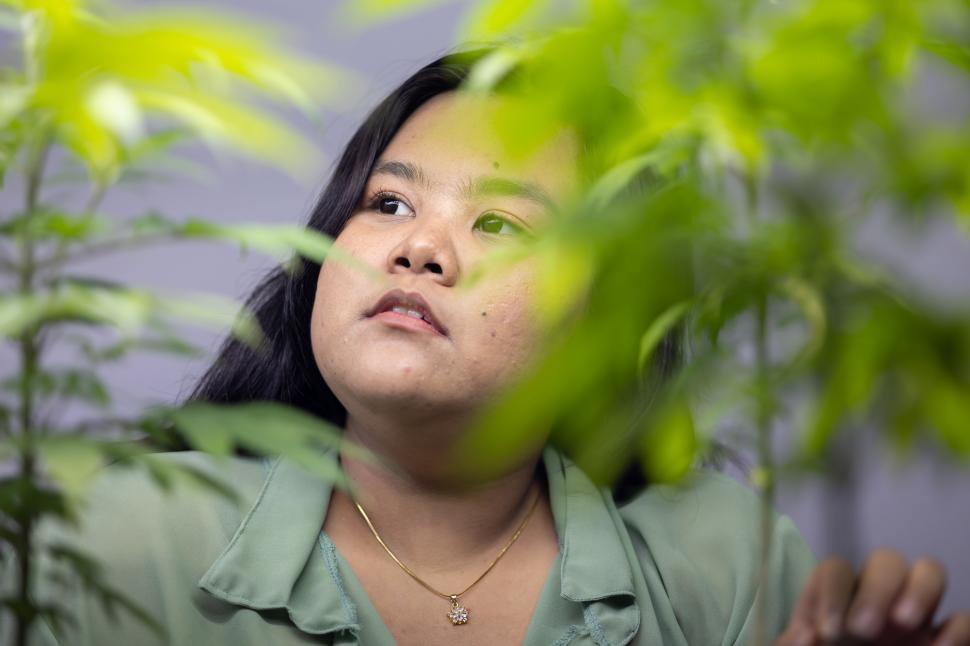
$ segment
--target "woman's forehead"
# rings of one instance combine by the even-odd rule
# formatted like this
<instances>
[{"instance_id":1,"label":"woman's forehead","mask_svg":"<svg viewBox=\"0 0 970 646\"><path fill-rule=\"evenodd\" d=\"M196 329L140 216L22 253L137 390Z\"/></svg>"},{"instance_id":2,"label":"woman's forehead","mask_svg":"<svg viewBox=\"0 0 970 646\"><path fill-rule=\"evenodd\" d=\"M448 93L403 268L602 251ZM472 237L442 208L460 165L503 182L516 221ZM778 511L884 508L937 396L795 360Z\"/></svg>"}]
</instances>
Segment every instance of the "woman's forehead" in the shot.
<instances>
[{"instance_id":1,"label":"woman's forehead","mask_svg":"<svg viewBox=\"0 0 970 646\"><path fill-rule=\"evenodd\" d=\"M375 165L375 170L390 163L398 163L421 171L423 180L431 184L470 185L488 179L500 181L504 178L540 188L559 199L571 194L578 186L578 144L571 132L561 131L527 154L511 152L495 131L494 119L501 106L497 97L473 95L452 91L437 96L424 103L400 128Z\"/></svg>"}]
</instances>

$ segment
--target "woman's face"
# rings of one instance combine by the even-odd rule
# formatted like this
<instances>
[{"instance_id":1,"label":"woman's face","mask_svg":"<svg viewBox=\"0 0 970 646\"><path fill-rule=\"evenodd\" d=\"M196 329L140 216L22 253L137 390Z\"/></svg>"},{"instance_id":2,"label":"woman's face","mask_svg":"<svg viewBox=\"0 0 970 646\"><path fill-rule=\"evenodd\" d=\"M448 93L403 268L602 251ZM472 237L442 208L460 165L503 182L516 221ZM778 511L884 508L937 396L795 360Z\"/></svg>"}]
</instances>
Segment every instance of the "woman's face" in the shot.
<instances>
[{"instance_id":1,"label":"woman's face","mask_svg":"<svg viewBox=\"0 0 970 646\"><path fill-rule=\"evenodd\" d=\"M471 99L451 91L429 100L406 121L376 163L360 204L335 241L340 248L378 271L386 279L381 283L339 261L324 262L318 280L311 322L311 339L315 360L324 378L351 415L395 414L404 419L472 412L527 367L538 343L531 299L535 280L533 264L527 260L491 273L469 286L460 283L488 252L522 239L523 232L538 230L577 189L577 151L575 139L564 132L524 160L511 157L485 125L498 100Z\"/></svg>"}]
</instances>

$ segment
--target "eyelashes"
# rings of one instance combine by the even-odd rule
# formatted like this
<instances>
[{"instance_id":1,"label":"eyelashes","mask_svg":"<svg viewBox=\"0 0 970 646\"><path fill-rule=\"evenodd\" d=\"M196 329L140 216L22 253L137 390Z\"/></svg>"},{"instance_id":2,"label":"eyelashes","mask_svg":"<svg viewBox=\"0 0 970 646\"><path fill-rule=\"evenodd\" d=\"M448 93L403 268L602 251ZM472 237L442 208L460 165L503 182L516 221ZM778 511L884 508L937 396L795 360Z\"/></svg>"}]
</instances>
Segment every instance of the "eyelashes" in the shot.
<instances>
[{"instance_id":1,"label":"eyelashes","mask_svg":"<svg viewBox=\"0 0 970 646\"><path fill-rule=\"evenodd\" d=\"M503 216L493 211L487 211L479 216L474 223L474 229L493 237L518 237L522 236L529 237L533 235L529 228L516 218ZM365 200L365 208L383 215L394 216L414 215L414 210L402 196L383 188L378 188L370 197ZM385 203L394 203L402 206L409 210L411 214L390 213L383 210Z\"/></svg>"},{"instance_id":2,"label":"eyelashes","mask_svg":"<svg viewBox=\"0 0 970 646\"><path fill-rule=\"evenodd\" d=\"M378 189L373 196L366 201L366 208L374 211L378 211L387 215L399 215L392 213L385 213L381 210L382 202L395 202L405 206L413 213L413 209L399 196L384 189Z\"/></svg>"}]
</instances>

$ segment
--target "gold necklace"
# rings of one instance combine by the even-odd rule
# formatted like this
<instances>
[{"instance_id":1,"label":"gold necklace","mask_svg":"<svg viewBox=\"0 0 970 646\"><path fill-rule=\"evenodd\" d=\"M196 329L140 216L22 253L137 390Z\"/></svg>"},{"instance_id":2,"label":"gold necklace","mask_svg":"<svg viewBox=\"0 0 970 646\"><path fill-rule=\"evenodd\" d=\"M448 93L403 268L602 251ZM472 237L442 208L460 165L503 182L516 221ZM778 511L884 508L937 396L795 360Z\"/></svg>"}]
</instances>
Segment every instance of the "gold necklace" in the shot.
<instances>
[{"instance_id":1,"label":"gold necklace","mask_svg":"<svg viewBox=\"0 0 970 646\"><path fill-rule=\"evenodd\" d=\"M460 603L460 597L463 595L487 575L517 539L525 528L537 505L542 492L536 494L535 498L527 514L514 533L496 557L487 567L483 573L462 591L455 594L448 594L440 592L423 580L400 560L396 556L381 538L367 514L358 501L354 500L356 506L375 538L392 559L409 575L424 587L435 594L448 600L452 603L452 607L446 615L454 625L461 625L467 623L469 618L469 610Z\"/></svg>"}]
</instances>

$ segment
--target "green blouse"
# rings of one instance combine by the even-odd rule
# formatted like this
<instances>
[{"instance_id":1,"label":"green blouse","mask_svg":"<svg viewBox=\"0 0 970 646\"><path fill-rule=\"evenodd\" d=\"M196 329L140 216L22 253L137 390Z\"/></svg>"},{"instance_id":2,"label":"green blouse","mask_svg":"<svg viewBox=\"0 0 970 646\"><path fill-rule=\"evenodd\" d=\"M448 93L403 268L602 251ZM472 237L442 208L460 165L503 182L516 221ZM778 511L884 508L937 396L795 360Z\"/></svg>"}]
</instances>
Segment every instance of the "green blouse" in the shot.
<instances>
[{"instance_id":1,"label":"green blouse","mask_svg":"<svg viewBox=\"0 0 970 646\"><path fill-rule=\"evenodd\" d=\"M49 625L38 622L32 644L88 646L155 644L249 646L312 644L394 644L393 638L346 561L321 529L333 487L286 460L216 459L198 452L166 453L160 458L187 464L233 486L239 493L235 501L202 488L182 485L165 494L140 470L109 466L95 482L80 534L61 528L43 532L44 540L68 540L104 562L107 579L155 616L169 633L165 641L120 610L114 622L96 597L68 576L63 587L40 583L38 598L55 598L77 616L57 637ZM608 489L596 487L578 467L556 449L547 446L542 455L561 552L550 570L528 630L527 645L642 645L697 646L753 643L759 560L758 500L750 491L724 475L700 470L680 486L651 486L625 504L616 506ZM771 586L766 595L772 631L780 634L815 561L790 519L779 515L774 522L771 552ZM6 559L5 587L10 590L14 566ZM45 563L41 581L57 564ZM453 628L459 644L461 626Z\"/></svg>"}]
</instances>

